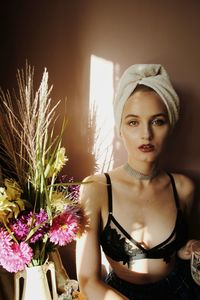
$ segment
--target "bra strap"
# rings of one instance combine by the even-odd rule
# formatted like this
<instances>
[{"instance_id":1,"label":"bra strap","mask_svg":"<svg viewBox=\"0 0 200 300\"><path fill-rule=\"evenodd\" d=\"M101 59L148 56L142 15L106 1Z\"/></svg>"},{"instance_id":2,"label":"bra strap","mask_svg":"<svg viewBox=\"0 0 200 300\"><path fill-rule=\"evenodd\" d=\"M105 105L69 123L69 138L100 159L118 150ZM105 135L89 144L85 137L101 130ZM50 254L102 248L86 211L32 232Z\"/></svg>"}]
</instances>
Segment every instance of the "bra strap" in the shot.
<instances>
[{"instance_id":1,"label":"bra strap","mask_svg":"<svg viewBox=\"0 0 200 300\"><path fill-rule=\"evenodd\" d=\"M177 209L181 208L180 207L179 201L179 197L177 191L174 178L171 173L167 173L170 178L173 190L173 192L174 196Z\"/></svg>"},{"instance_id":2,"label":"bra strap","mask_svg":"<svg viewBox=\"0 0 200 300\"><path fill-rule=\"evenodd\" d=\"M107 186L108 198L108 202L109 214L112 214L112 194L111 181L110 177L108 173L104 173L106 177Z\"/></svg>"}]
</instances>

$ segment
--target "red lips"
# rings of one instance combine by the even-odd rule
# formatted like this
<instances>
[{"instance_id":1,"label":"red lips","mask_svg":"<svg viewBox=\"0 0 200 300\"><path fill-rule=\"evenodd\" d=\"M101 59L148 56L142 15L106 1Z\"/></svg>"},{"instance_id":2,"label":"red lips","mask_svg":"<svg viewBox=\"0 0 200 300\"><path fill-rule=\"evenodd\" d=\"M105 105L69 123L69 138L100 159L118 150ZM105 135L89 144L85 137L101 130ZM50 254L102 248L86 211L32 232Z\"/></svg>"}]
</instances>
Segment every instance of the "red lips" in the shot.
<instances>
[{"instance_id":1,"label":"red lips","mask_svg":"<svg viewBox=\"0 0 200 300\"><path fill-rule=\"evenodd\" d=\"M154 145L150 144L144 144L140 146L139 145L138 149L143 152L151 152L155 150L155 149Z\"/></svg>"}]
</instances>

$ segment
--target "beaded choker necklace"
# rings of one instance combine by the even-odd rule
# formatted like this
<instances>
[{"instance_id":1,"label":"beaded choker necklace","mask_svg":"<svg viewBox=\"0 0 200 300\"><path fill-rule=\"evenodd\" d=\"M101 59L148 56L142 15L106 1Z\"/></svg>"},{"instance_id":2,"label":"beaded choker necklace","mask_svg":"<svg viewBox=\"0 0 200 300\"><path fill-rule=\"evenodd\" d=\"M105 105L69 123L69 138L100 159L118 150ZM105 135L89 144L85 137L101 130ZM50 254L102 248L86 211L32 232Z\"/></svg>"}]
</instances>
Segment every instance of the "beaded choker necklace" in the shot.
<instances>
[{"instance_id":1,"label":"beaded choker necklace","mask_svg":"<svg viewBox=\"0 0 200 300\"><path fill-rule=\"evenodd\" d=\"M124 169L130 176L134 177L139 180L151 180L158 174L158 170L159 169L155 168L154 169L150 175L146 175L134 169L130 166L128 162L124 165Z\"/></svg>"}]
</instances>

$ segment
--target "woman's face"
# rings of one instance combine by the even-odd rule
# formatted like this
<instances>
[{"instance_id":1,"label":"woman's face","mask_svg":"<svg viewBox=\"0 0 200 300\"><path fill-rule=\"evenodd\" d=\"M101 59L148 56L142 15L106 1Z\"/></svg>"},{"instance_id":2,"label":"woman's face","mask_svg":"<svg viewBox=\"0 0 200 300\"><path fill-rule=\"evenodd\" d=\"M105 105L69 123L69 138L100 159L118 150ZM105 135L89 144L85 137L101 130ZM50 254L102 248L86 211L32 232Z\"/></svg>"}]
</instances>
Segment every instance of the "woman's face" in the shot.
<instances>
[{"instance_id":1,"label":"woman's face","mask_svg":"<svg viewBox=\"0 0 200 300\"><path fill-rule=\"evenodd\" d=\"M121 136L130 159L134 159L138 161L154 162L160 154L164 146L170 131L170 127L167 110L163 102L160 97L156 92L152 91L137 91L132 94L126 102L123 110L121 126L120 130Z\"/></svg>"}]
</instances>

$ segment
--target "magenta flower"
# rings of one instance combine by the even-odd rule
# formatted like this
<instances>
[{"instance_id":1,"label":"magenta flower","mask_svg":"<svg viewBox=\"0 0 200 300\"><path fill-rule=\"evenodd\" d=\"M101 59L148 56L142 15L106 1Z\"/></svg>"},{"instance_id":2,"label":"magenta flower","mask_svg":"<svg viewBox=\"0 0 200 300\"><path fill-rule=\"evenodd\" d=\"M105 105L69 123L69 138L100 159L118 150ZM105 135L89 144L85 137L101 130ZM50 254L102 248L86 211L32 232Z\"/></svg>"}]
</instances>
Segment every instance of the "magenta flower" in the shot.
<instances>
[{"instance_id":1,"label":"magenta flower","mask_svg":"<svg viewBox=\"0 0 200 300\"><path fill-rule=\"evenodd\" d=\"M23 270L25 267L31 260L33 256L33 252L31 248L27 243L23 242L22 242L18 244L14 242L8 232L2 228L0 228L0 265L2 265L7 271L12 272L17 272Z\"/></svg>"},{"instance_id":2,"label":"magenta flower","mask_svg":"<svg viewBox=\"0 0 200 300\"><path fill-rule=\"evenodd\" d=\"M23 214L18 216L18 219L12 219L10 224L10 228L17 239L19 241L20 241L24 240L27 236L30 230L30 228L28 220L28 215L23 213Z\"/></svg>"},{"instance_id":3,"label":"magenta flower","mask_svg":"<svg viewBox=\"0 0 200 300\"><path fill-rule=\"evenodd\" d=\"M41 225L38 229L33 235L30 240L30 243L33 244L45 235L46 232L47 234L49 227L48 220L48 216L47 212L43 209L40 209L40 212L35 214L34 216L35 220L33 224L34 224L33 227L37 226L41 224ZM29 215L30 219L32 219L33 215L32 211Z\"/></svg>"},{"instance_id":4,"label":"magenta flower","mask_svg":"<svg viewBox=\"0 0 200 300\"><path fill-rule=\"evenodd\" d=\"M49 231L49 233L50 241L55 244L62 246L67 244L74 240L78 231L78 217L76 213L76 210L73 209L73 207L68 207L63 213L57 216L53 219L52 225Z\"/></svg>"},{"instance_id":5,"label":"magenta flower","mask_svg":"<svg viewBox=\"0 0 200 300\"><path fill-rule=\"evenodd\" d=\"M40 209L40 212L38 213L33 214L33 211L29 212L23 213L17 218L19 219L13 219L10 225L10 228L13 232L18 241L22 241L26 239L27 236L31 229L41 224L41 225L38 229L32 236L30 239L30 243L34 243L44 236L44 235L48 230L49 226L46 222L48 221L48 216L47 212L43 209Z\"/></svg>"}]
</instances>

